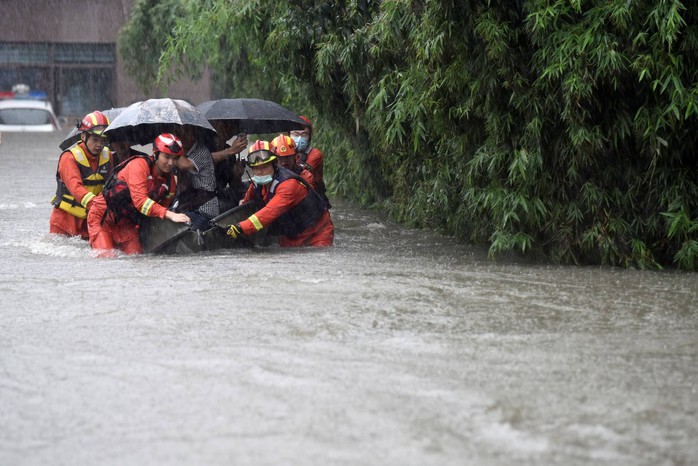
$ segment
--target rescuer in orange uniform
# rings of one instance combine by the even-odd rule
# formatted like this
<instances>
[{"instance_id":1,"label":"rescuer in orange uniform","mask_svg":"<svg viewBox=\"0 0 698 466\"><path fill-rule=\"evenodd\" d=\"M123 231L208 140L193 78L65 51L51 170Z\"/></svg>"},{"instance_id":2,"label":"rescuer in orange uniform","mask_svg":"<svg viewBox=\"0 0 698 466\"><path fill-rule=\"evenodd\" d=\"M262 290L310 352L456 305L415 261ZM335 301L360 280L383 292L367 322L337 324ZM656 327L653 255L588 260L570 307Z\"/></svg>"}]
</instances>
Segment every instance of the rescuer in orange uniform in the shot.
<instances>
[{"instance_id":1,"label":"rescuer in orange uniform","mask_svg":"<svg viewBox=\"0 0 698 466\"><path fill-rule=\"evenodd\" d=\"M315 188L324 200L329 208L332 208L326 195L326 190L323 178L323 155L320 149L311 146L313 133L313 126L311 121L304 115L299 117L306 122L307 126L301 130L294 130L289 133L296 144L299 155L298 161L299 165L309 170L313 175L315 182Z\"/></svg>"},{"instance_id":2,"label":"rescuer in orange uniform","mask_svg":"<svg viewBox=\"0 0 698 466\"><path fill-rule=\"evenodd\" d=\"M272 140L270 144L272 151L277 157L279 166L283 167L299 175L308 182L313 189L315 188L314 176L308 169L298 164L299 159L299 155L296 149L296 145L293 139L289 136L281 134Z\"/></svg>"},{"instance_id":3,"label":"rescuer in orange uniform","mask_svg":"<svg viewBox=\"0 0 698 466\"><path fill-rule=\"evenodd\" d=\"M247 162L253 173L252 182L246 194L244 202L253 200L264 206L248 218L238 224L231 225L225 233L230 237L236 239L242 235L249 235L268 227L271 234L279 235L279 244L284 247L301 246L315 246L324 247L333 245L334 228L324 201L314 189L303 178L279 165L268 141L256 141L248 150Z\"/></svg>"},{"instance_id":4,"label":"rescuer in orange uniform","mask_svg":"<svg viewBox=\"0 0 698 466\"><path fill-rule=\"evenodd\" d=\"M183 153L183 146L178 137L170 133L163 133L156 138L153 144L153 156L135 156L119 165L106 183L102 194L96 197L88 215L89 241L93 249L101 250L100 257L112 257L111 249L117 248L128 254L142 254L142 247L139 241L139 227L144 217L153 217L166 218L179 223L190 222L189 217L182 213L176 213L167 209L173 200L176 190L176 180L172 172L177 160Z\"/></svg>"},{"instance_id":5,"label":"rescuer in orange uniform","mask_svg":"<svg viewBox=\"0 0 698 466\"><path fill-rule=\"evenodd\" d=\"M61 154L56 172L57 190L52 202L54 206L50 219L50 227L49 232L69 236L79 236L83 239L88 239L87 214L93 203L95 196L99 194L113 166L111 151L106 147L107 138L102 136L102 132L110 124L108 119L102 112L96 111L85 116L77 125L80 132L80 140Z\"/></svg>"}]
</instances>

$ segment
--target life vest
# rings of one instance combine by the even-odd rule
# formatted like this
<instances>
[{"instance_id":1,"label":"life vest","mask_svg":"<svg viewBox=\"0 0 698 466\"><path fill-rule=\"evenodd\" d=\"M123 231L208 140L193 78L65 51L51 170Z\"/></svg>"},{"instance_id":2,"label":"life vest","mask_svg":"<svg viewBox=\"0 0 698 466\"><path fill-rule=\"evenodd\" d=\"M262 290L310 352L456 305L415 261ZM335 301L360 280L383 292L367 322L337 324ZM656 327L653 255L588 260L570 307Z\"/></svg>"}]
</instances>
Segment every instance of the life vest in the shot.
<instances>
[{"instance_id":1,"label":"life vest","mask_svg":"<svg viewBox=\"0 0 698 466\"><path fill-rule=\"evenodd\" d=\"M293 166L294 167L290 170L294 173L300 176L304 169L305 170L311 171L311 168L307 168L310 167L306 165L302 166L297 164Z\"/></svg>"},{"instance_id":2,"label":"life vest","mask_svg":"<svg viewBox=\"0 0 698 466\"><path fill-rule=\"evenodd\" d=\"M152 156L134 155L125 160L115 167L104 186L103 193L107 206L101 221L102 224L110 213L115 224L123 218L129 218L135 225L140 225L154 203L159 203L165 199L169 199L175 196L175 185L172 173L168 174L165 183L156 184L152 176L152 168L155 162ZM134 205L130 195L130 191L126 182L117 178L118 173L129 163L137 158L146 159L150 172L147 181L148 200L139 211Z\"/></svg>"},{"instance_id":3,"label":"life vest","mask_svg":"<svg viewBox=\"0 0 698 466\"><path fill-rule=\"evenodd\" d=\"M299 152L298 163L301 167L306 169L312 172L313 168L313 167L308 164L307 161L309 154L316 148L311 147L307 149L306 148L307 152Z\"/></svg>"},{"instance_id":4,"label":"life vest","mask_svg":"<svg viewBox=\"0 0 698 466\"><path fill-rule=\"evenodd\" d=\"M254 200L265 206L274 196L277 188L281 183L292 179L298 181L307 189L308 193L301 202L277 218L270 227L270 233L290 237L295 237L310 227L317 223L325 212L325 203L318 193L303 178L291 171L279 166L269 189L267 201L265 202L263 198L260 186L254 186Z\"/></svg>"},{"instance_id":5,"label":"life vest","mask_svg":"<svg viewBox=\"0 0 698 466\"><path fill-rule=\"evenodd\" d=\"M98 157L98 165L96 170L92 170L88 157L80 143L72 145L68 150L74 158L81 175L82 183L88 192L79 203L70 192L61 178L57 168L56 174L57 188L56 193L51 201L53 205L79 218L86 218L87 214L86 207L89 201L101 192L106 179L112 167L111 154L108 148L105 147L100 153Z\"/></svg>"},{"instance_id":6,"label":"life vest","mask_svg":"<svg viewBox=\"0 0 698 466\"><path fill-rule=\"evenodd\" d=\"M315 189L318 193L323 199L328 209L332 207L326 194L326 188L323 179L318 179L313 167L307 163L309 156L314 151L318 151L320 150L312 147L306 152L301 152L299 157L297 166L299 166L309 171L315 177L314 181L315 185Z\"/></svg>"}]
</instances>

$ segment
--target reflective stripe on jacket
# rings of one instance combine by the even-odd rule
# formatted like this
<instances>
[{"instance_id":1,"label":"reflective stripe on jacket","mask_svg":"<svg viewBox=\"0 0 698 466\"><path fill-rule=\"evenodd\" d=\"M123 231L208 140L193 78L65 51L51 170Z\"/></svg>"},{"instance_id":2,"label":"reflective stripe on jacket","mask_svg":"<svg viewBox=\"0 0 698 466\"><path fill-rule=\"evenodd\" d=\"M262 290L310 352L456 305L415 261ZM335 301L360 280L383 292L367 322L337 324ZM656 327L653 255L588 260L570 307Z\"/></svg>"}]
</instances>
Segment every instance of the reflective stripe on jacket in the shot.
<instances>
[{"instance_id":1,"label":"reflective stripe on jacket","mask_svg":"<svg viewBox=\"0 0 698 466\"><path fill-rule=\"evenodd\" d=\"M152 156L133 156L120 164L114 171L106 185L103 193L107 206L102 222L111 212L113 223L117 223L123 218L127 218L136 224L140 224L145 216L155 216L151 210L156 204L160 204L160 210L169 206L175 194L176 188L176 179L171 173L164 177L160 177L156 180L153 176L155 162ZM129 184L136 182L139 179L145 181L146 196L139 209L135 204ZM145 160L147 167L140 168L130 167L129 170L125 170L130 164L139 159Z\"/></svg>"},{"instance_id":2,"label":"reflective stripe on jacket","mask_svg":"<svg viewBox=\"0 0 698 466\"><path fill-rule=\"evenodd\" d=\"M61 178L58 168L56 174L57 187L55 195L52 200L53 205L79 218L87 218L87 213L86 208L89 201L102 191L103 186L112 166L111 153L106 146L99 155L96 171L92 169L88 156L85 152L81 144L77 143L68 149L75 160L80 173L83 185L88 192L79 203L75 198Z\"/></svg>"},{"instance_id":3,"label":"reflective stripe on jacket","mask_svg":"<svg viewBox=\"0 0 698 466\"><path fill-rule=\"evenodd\" d=\"M302 200L275 219L271 226L270 233L290 237L295 237L311 226L315 225L325 212L325 203L318 193L310 186L308 182L298 175L282 167L278 167L265 200L262 194L261 187L253 186L255 200L266 206L272 200L280 184L295 181L303 185L308 192ZM262 225L256 215L252 215L249 219L258 231L269 225Z\"/></svg>"}]
</instances>

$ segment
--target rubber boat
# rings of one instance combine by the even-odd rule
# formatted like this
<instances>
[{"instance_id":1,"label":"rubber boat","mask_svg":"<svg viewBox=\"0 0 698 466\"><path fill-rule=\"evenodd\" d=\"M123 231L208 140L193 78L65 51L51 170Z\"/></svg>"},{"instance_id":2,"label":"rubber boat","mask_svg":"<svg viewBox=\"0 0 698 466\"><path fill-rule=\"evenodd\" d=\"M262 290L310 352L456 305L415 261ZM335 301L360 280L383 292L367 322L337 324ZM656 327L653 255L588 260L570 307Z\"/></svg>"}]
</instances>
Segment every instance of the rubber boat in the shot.
<instances>
[{"instance_id":1,"label":"rubber boat","mask_svg":"<svg viewBox=\"0 0 698 466\"><path fill-rule=\"evenodd\" d=\"M231 225L243 221L259 209L254 202L248 202L221 214L213 219L211 228L204 231L190 229L188 226L165 219L149 218L147 223L142 226L140 238L145 253L162 254L190 254L223 249L230 249L260 245L267 245L269 241L264 231L236 240L232 239L225 235L225 229Z\"/></svg>"}]
</instances>

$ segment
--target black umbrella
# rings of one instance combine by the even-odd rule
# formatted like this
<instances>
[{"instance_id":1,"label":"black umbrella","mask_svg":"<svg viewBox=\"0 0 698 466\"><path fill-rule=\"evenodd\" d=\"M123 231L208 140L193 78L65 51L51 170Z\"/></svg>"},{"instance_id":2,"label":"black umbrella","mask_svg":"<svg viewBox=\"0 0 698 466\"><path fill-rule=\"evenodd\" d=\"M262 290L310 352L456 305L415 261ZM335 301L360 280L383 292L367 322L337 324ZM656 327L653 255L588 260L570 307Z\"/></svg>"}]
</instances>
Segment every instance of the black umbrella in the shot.
<instances>
[{"instance_id":1,"label":"black umbrella","mask_svg":"<svg viewBox=\"0 0 698 466\"><path fill-rule=\"evenodd\" d=\"M227 123L231 136L238 131L249 134L260 134L284 132L296 129L302 129L307 125L297 114L274 102L260 99L253 99L239 98L237 99L222 99L204 102L197 106L208 120L214 123L218 122Z\"/></svg>"},{"instance_id":2,"label":"black umbrella","mask_svg":"<svg viewBox=\"0 0 698 466\"><path fill-rule=\"evenodd\" d=\"M64 151L80 140L80 134L76 125L70 132L66 137L58 146ZM110 122L114 120L126 107L120 107L101 111L109 120Z\"/></svg>"},{"instance_id":3,"label":"black umbrella","mask_svg":"<svg viewBox=\"0 0 698 466\"><path fill-rule=\"evenodd\" d=\"M123 140L142 145L149 144L160 134L164 132L171 132L175 134L184 127L194 128L198 140L209 146L213 143L217 134L214 128L198 109L184 100L163 98L161 99L149 99L145 101L135 103L123 110L111 123L105 130L106 135L115 140Z\"/></svg>"}]
</instances>

